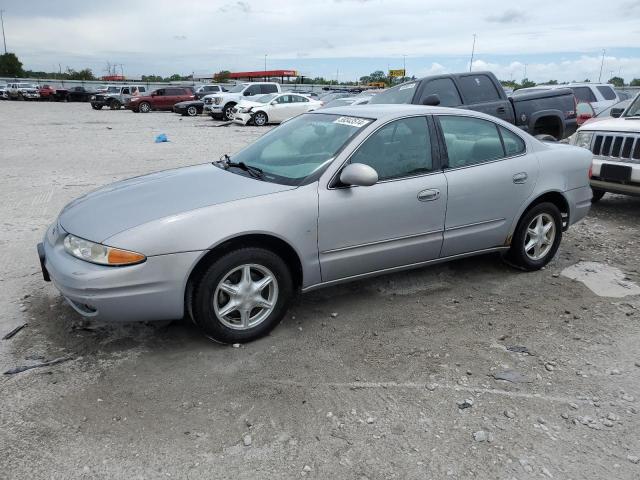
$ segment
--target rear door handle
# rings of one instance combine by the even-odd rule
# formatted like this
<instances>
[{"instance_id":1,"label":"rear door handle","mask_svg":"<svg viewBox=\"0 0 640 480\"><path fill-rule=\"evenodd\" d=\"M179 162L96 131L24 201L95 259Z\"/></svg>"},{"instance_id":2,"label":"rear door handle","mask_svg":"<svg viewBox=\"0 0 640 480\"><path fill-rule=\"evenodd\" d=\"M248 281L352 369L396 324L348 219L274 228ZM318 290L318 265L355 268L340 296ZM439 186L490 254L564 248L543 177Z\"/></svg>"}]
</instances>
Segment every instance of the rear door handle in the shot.
<instances>
[{"instance_id":1,"label":"rear door handle","mask_svg":"<svg viewBox=\"0 0 640 480\"><path fill-rule=\"evenodd\" d=\"M513 176L513 182L516 184L523 184L527 182L528 176L526 172L521 172L514 175Z\"/></svg>"},{"instance_id":2,"label":"rear door handle","mask_svg":"<svg viewBox=\"0 0 640 480\"><path fill-rule=\"evenodd\" d=\"M432 201L437 200L440 196L440 190L436 189L427 189L420 192L419 192L417 197L419 201L424 202Z\"/></svg>"}]
</instances>

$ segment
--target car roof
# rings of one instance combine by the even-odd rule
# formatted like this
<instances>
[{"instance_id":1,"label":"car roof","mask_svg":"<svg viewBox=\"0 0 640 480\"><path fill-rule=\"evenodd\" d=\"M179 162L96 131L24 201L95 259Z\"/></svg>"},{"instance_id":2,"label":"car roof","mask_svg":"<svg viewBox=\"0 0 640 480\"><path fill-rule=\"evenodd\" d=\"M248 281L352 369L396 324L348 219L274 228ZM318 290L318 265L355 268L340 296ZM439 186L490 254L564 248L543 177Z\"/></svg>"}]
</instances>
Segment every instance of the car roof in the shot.
<instances>
[{"instance_id":1,"label":"car roof","mask_svg":"<svg viewBox=\"0 0 640 480\"><path fill-rule=\"evenodd\" d=\"M311 112L309 114L330 114L370 118L381 120L391 119L407 115L422 114L451 114L463 116L472 116L480 118L486 118L495 121L500 119L482 113L468 110L463 110L454 108L426 106L409 104L364 104L366 105L332 107Z\"/></svg>"}]
</instances>

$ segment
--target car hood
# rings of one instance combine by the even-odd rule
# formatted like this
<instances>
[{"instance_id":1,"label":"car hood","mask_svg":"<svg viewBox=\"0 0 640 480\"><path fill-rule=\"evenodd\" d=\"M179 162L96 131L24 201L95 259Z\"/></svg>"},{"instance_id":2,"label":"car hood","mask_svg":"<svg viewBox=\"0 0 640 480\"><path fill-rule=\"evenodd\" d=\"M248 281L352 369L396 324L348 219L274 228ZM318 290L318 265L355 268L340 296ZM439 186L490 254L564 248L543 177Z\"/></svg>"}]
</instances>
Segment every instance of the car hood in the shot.
<instances>
[{"instance_id":1,"label":"car hood","mask_svg":"<svg viewBox=\"0 0 640 480\"><path fill-rule=\"evenodd\" d=\"M578 131L602 131L625 132L640 132L640 119L636 118L610 118L586 123Z\"/></svg>"},{"instance_id":2,"label":"car hood","mask_svg":"<svg viewBox=\"0 0 640 480\"><path fill-rule=\"evenodd\" d=\"M187 106L195 104L203 104L203 101L201 100L189 100L185 101L179 102L174 105L174 107L178 107Z\"/></svg>"},{"instance_id":3,"label":"car hood","mask_svg":"<svg viewBox=\"0 0 640 480\"><path fill-rule=\"evenodd\" d=\"M169 170L133 178L108 185L78 198L64 207L59 218L60 224L65 231L94 242L101 242L118 233L151 221L180 214L192 210L257 196L265 195L295 188L295 187L266 182L224 170L211 164L204 164Z\"/></svg>"},{"instance_id":4,"label":"car hood","mask_svg":"<svg viewBox=\"0 0 640 480\"><path fill-rule=\"evenodd\" d=\"M239 107L249 107L264 106L268 105L268 103L252 101L242 99L238 104Z\"/></svg>"}]
</instances>

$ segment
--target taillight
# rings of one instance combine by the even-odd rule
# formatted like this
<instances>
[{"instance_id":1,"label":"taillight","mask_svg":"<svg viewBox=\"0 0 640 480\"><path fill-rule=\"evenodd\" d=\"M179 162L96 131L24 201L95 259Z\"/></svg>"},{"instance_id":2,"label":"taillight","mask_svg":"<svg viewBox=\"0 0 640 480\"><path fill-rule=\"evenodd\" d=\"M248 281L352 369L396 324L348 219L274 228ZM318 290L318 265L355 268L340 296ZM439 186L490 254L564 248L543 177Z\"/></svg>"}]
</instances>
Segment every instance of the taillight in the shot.
<instances>
[{"instance_id":1,"label":"taillight","mask_svg":"<svg viewBox=\"0 0 640 480\"><path fill-rule=\"evenodd\" d=\"M591 164L588 171L588 178L591 179L592 177L592 172L593 168Z\"/></svg>"}]
</instances>

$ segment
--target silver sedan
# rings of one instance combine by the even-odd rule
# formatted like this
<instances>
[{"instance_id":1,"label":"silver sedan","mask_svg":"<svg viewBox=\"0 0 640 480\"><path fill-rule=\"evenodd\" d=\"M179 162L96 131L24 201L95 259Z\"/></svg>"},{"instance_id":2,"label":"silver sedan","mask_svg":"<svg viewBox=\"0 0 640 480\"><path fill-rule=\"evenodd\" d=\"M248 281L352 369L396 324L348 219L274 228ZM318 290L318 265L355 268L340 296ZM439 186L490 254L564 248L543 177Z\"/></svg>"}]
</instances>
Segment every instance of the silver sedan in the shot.
<instances>
[{"instance_id":1,"label":"silver sedan","mask_svg":"<svg viewBox=\"0 0 640 480\"><path fill-rule=\"evenodd\" d=\"M589 185L590 152L577 147L541 142L509 124L480 113L463 110L406 105L379 105L335 108L304 114L274 129L238 153L207 164L164 171L115 183L90 193L66 205L37 248L46 280L50 279L77 312L86 317L114 321L178 319L187 315L210 337L222 342L245 342L264 335L280 322L293 295L333 284L489 252L502 252L510 263L524 270L537 270L547 264L558 250L563 231L588 213L592 194Z\"/></svg>"}]
</instances>

